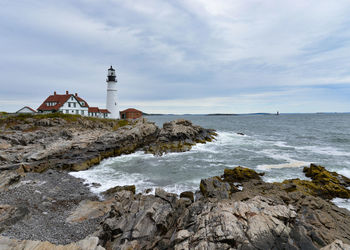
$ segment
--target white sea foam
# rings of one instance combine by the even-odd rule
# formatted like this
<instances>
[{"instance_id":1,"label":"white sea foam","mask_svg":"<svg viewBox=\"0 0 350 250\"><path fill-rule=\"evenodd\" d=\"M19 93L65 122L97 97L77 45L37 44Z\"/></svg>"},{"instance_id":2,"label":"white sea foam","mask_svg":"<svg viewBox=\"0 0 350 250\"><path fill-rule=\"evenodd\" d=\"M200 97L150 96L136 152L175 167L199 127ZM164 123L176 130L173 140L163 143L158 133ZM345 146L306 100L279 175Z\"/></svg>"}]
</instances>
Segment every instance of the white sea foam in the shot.
<instances>
[{"instance_id":1,"label":"white sea foam","mask_svg":"<svg viewBox=\"0 0 350 250\"><path fill-rule=\"evenodd\" d=\"M349 210L350 212L350 199L345 199L337 198L333 198L335 199L331 200L333 203L339 207L345 208Z\"/></svg>"},{"instance_id":2,"label":"white sea foam","mask_svg":"<svg viewBox=\"0 0 350 250\"><path fill-rule=\"evenodd\" d=\"M250 164L249 161L264 158L256 168L267 172L264 180L270 182L279 181L289 178L303 178L301 172L300 177L293 168L297 168L310 165L310 162L302 161L298 160L298 156L304 151L309 151L313 153L340 156L346 156L350 154L339 149L330 147L304 146L297 147L289 145L284 141L263 140L258 136L239 135L234 132L217 131L218 135L214 142L203 144L198 144L192 147L192 150L184 153L170 153L159 157L141 152L111 158L104 160L97 166L86 171L74 172L70 174L76 177L85 179L87 184L100 183L101 187L91 187L92 192L99 193L118 185L136 185L137 192L141 192L148 188L156 189L158 183L148 171L156 171L160 168L165 174L167 170L173 174L177 171L185 172L191 169L191 176L186 177L181 183L171 184L173 181L165 182L169 178L166 173L161 187L167 191L179 194L184 191L193 191L198 188L200 179L194 179L200 176L205 178L203 172L207 173L209 169L219 169L245 164ZM350 177L350 170L345 168L337 172L341 174ZM133 174L128 168L132 167L135 171ZM274 175L277 171L281 171L281 175ZM287 170L274 170L275 169L291 168ZM192 174L193 170L197 174ZM164 172L163 168L167 168ZM271 162L274 164L267 164Z\"/></svg>"},{"instance_id":3,"label":"white sea foam","mask_svg":"<svg viewBox=\"0 0 350 250\"><path fill-rule=\"evenodd\" d=\"M153 184L147 181L143 175L138 173L127 174L101 165L97 167L84 171L74 172L69 173L75 177L85 179L84 183L89 184L98 183L102 186L97 187L91 186L91 191L98 194L106 190L115 186L135 185L138 190L141 191L145 188L151 187Z\"/></svg>"},{"instance_id":4,"label":"white sea foam","mask_svg":"<svg viewBox=\"0 0 350 250\"><path fill-rule=\"evenodd\" d=\"M259 170L278 169L283 168L296 168L308 166L310 163L305 162L301 161L292 161L292 162L277 164L268 164L258 165L257 168Z\"/></svg>"},{"instance_id":5,"label":"white sea foam","mask_svg":"<svg viewBox=\"0 0 350 250\"><path fill-rule=\"evenodd\" d=\"M344 168L342 169L337 171L338 173L347 177L350 178L350 169L348 168Z\"/></svg>"},{"instance_id":6,"label":"white sea foam","mask_svg":"<svg viewBox=\"0 0 350 250\"><path fill-rule=\"evenodd\" d=\"M154 155L150 154L145 154L145 153L141 151L137 151L137 152L130 154L125 154L115 157L109 158L101 162L101 164L104 164L104 161L106 161L106 164L118 162L127 162L132 159L134 158L138 158L147 159L155 157Z\"/></svg>"},{"instance_id":7,"label":"white sea foam","mask_svg":"<svg viewBox=\"0 0 350 250\"><path fill-rule=\"evenodd\" d=\"M281 153L280 151L273 149L264 149L266 150L262 150L259 152L271 158L276 160L283 161L282 163L272 164L262 164L257 166L257 169L262 170L285 168L295 168L302 167L310 165L310 162L301 161L293 159L288 153Z\"/></svg>"},{"instance_id":8,"label":"white sea foam","mask_svg":"<svg viewBox=\"0 0 350 250\"><path fill-rule=\"evenodd\" d=\"M288 144L284 141L272 141L274 142L269 142L278 147L289 148L294 148L293 146L287 145Z\"/></svg>"},{"instance_id":9,"label":"white sea foam","mask_svg":"<svg viewBox=\"0 0 350 250\"><path fill-rule=\"evenodd\" d=\"M192 151L193 152L201 152L210 153L214 154L219 153L219 149L217 145L210 145L207 143L205 144L197 144L194 146L192 148L190 152ZM214 143L216 143L215 141Z\"/></svg>"},{"instance_id":10,"label":"white sea foam","mask_svg":"<svg viewBox=\"0 0 350 250\"><path fill-rule=\"evenodd\" d=\"M305 150L310 151L314 153L323 155L340 156L350 156L350 152L346 152L336 148L332 147L328 147L312 146L298 146L300 147L295 147L296 150Z\"/></svg>"}]
</instances>

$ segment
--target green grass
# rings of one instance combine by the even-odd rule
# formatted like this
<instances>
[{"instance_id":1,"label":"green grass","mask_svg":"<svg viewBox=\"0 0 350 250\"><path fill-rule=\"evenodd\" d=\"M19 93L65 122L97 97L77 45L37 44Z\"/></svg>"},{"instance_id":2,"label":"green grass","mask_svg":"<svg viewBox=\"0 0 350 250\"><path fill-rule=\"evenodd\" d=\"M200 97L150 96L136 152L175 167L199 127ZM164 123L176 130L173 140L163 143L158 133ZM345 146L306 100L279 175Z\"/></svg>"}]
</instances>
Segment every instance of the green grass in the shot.
<instances>
[{"instance_id":1,"label":"green grass","mask_svg":"<svg viewBox=\"0 0 350 250\"><path fill-rule=\"evenodd\" d=\"M58 118L63 119L70 123L72 123L76 122L80 120L87 120L98 123L100 122L106 124L110 124L111 127L115 130L119 128L130 124L130 122L126 120L117 120L102 118L82 116L75 114L66 114L58 112L56 113L30 114L22 113L14 115L9 115L1 118L1 115L0 118L0 125L6 125L6 129L17 124L22 123L29 123L28 119L40 120L41 119L51 119Z\"/></svg>"},{"instance_id":2,"label":"green grass","mask_svg":"<svg viewBox=\"0 0 350 250\"><path fill-rule=\"evenodd\" d=\"M113 130L116 130L121 127L131 124L128 120L117 120L117 123L113 126Z\"/></svg>"}]
</instances>

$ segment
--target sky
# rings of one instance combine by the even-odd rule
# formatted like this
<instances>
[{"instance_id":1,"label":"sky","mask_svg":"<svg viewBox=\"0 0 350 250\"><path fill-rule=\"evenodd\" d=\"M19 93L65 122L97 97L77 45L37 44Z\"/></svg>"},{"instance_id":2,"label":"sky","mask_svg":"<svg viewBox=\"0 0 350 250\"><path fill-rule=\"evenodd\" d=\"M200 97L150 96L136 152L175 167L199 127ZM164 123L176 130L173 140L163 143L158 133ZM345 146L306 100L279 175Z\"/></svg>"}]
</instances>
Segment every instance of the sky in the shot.
<instances>
[{"instance_id":1,"label":"sky","mask_svg":"<svg viewBox=\"0 0 350 250\"><path fill-rule=\"evenodd\" d=\"M15 0L0 0L0 111L13 112L27 105L35 109L53 92L63 93L67 90L71 93L77 93L91 105L105 109L107 69L112 65L116 70L118 81L118 96L121 109L132 107L148 113L165 113L184 114L277 112L285 113L332 112L350 112L350 1L346 0L195 0L136 0L132 1L118 0Z\"/></svg>"}]
</instances>

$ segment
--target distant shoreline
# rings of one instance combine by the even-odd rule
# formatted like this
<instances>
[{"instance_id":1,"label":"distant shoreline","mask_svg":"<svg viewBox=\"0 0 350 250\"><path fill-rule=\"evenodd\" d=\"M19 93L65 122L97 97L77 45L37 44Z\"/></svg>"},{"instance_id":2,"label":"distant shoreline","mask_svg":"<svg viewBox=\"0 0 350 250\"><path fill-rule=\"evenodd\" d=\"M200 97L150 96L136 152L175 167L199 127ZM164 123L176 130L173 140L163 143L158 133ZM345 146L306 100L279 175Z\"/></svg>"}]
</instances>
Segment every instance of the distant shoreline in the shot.
<instances>
[{"instance_id":1,"label":"distant shoreline","mask_svg":"<svg viewBox=\"0 0 350 250\"><path fill-rule=\"evenodd\" d=\"M229 113L220 113L200 114L159 114L145 113L142 115L147 116L244 116L263 115L278 115L275 113L245 113L241 114ZM350 112L316 112L312 113L279 113L279 115L296 115L301 114L299 115L306 114L315 114L319 115L326 114L350 114Z\"/></svg>"}]
</instances>

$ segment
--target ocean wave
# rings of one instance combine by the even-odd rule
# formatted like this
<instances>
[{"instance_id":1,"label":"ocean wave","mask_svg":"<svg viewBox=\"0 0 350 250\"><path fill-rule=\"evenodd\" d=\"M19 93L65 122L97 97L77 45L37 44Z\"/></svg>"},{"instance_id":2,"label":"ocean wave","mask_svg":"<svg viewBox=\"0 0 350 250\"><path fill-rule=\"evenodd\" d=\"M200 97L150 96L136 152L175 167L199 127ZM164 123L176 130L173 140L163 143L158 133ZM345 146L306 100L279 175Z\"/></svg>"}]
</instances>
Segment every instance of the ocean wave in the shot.
<instances>
[{"instance_id":1,"label":"ocean wave","mask_svg":"<svg viewBox=\"0 0 350 250\"><path fill-rule=\"evenodd\" d=\"M195 192L198 188L198 184L194 185L194 184L187 183L185 184L176 184L163 187L162 187L165 191L170 193L174 193L178 195L180 195L182 192L189 191Z\"/></svg>"},{"instance_id":2,"label":"ocean wave","mask_svg":"<svg viewBox=\"0 0 350 250\"><path fill-rule=\"evenodd\" d=\"M132 185L136 186L137 191L142 191L145 189L153 186L153 183L146 180L144 175L137 173L133 173L131 174L113 170L110 168L101 167L97 168L91 169L85 171L71 172L70 174L75 177L84 179L84 184L88 184L90 186L90 190L94 193L98 194L107 190L110 188L117 186ZM101 185L97 187L92 184L97 183Z\"/></svg>"},{"instance_id":3,"label":"ocean wave","mask_svg":"<svg viewBox=\"0 0 350 250\"><path fill-rule=\"evenodd\" d=\"M340 156L350 156L350 152L346 152L334 147L330 147L312 146L298 146L300 147L295 147L296 150L305 150L310 151L314 153L323 155Z\"/></svg>"},{"instance_id":4,"label":"ocean wave","mask_svg":"<svg viewBox=\"0 0 350 250\"><path fill-rule=\"evenodd\" d=\"M212 142L201 144L199 143L193 146L191 150L193 152L199 152L210 153L214 154L221 153L225 147L231 147L240 146L246 143L246 138L250 137L245 135L244 136L240 135L236 134L238 133L231 132L217 131L217 135L216 139Z\"/></svg>"},{"instance_id":5,"label":"ocean wave","mask_svg":"<svg viewBox=\"0 0 350 250\"><path fill-rule=\"evenodd\" d=\"M343 208L345 208L350 211L350 199L335 198L331 200L336 206Z\"/></svg>"},{"instance_id":6,"label":"ocean wave","mask_svg":"<svg viewBox=\"0 0 350 250\"><path fill-rule=\"evenodd\" d=\"M350 169L346 168L341 169L336 172L347 177L350 178Z\"/></svg>"}]
</instances>

